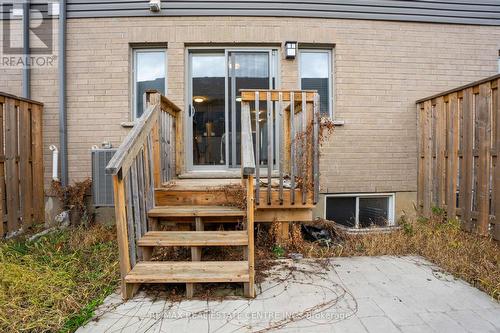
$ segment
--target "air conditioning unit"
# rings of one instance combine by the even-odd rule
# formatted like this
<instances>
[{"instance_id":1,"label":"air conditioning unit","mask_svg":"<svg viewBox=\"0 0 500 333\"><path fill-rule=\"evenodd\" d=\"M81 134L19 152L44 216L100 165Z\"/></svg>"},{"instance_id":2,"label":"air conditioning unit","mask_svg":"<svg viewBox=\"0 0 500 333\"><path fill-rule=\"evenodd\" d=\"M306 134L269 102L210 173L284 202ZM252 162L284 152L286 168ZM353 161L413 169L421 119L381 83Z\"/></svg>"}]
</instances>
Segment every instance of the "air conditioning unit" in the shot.
<instances>
[{"instance_id":1,"label":"air conditioning unit","mask_svg":"<svg viewBox=\"0 0 500 333\"><path fill-rule=\"evenodd\" d=\"M114 198L113 191L112 176L106 173L105 169L110 160L116 152L117 149L93 148L91 152L92 168L92 183L93 205L97 207L107 207L114 206Z\"/></svg>"}]
</instances>

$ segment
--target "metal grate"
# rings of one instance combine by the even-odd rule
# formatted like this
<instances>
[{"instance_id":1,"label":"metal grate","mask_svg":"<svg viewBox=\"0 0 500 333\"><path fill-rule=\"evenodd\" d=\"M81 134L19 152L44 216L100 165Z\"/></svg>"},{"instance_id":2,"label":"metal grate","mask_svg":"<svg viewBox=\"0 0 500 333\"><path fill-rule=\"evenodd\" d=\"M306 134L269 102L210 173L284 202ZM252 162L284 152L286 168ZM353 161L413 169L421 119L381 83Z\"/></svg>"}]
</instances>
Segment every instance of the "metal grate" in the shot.
<instances>
[{"instance_id":1,"label":"metal grate","mask_svg":"<svg viewBox=\"0 0 500 333\"><path fill-rule=\"evenodd\" d=\"M108 174L106 174L105 169L110 160L116 152L116 149L93 149L91 153L92 163L92 183L93 205L99 207L114 206L112 176Z\"/></svg>"}]
</instances>

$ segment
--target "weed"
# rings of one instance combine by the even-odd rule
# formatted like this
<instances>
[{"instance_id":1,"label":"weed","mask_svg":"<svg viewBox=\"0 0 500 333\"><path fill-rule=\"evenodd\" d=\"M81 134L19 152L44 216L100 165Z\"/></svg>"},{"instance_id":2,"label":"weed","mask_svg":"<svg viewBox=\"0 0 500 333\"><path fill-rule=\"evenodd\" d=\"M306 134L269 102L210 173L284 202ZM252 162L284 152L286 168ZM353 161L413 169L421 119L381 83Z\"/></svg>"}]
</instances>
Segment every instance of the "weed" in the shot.
<instances>
[{"instance_id":1,"label":"weed","mask_svg":"<svg viewBox=\"0 0 500 333\"><path fill-rule=\"evenodd\" d=\"M22 239L17 239L0 242L0 332L55 332L59 331L72 332L91 317L95 308L100 304L105 297L115 290L118 284L119 274L114 228L108 228L98 225L88 228L71 228L46 235L32 242Z\"/></svg>"},{"instance_id":2,"label":"weed","mask_svg":"<svg viewBox=\"0 0 500 333\"><path fill-rule=\"evenodd\" d=\"M313 225L321 226L325 225L334 239L330 248L326 249L316 243L306 243L300 252L306 257L315 257L324 258L340 256L347 256L412 255L421 255L457 277L463 279L486 292L496 299L500 300L500 244L490 238L482 237L463 231L459 219L445 219L443 210L434 210L434 214L429 218L420 217L414 220L404 218L400 220L401 229L388 233L376 233L361 235L346 234L327 221L314 221ZM297 235L290 234L291 243L297 242ZM300 249L294 248L294 252Z\"/></svg>"},{"instance_id":3,"label":"weed","mask_svg":"<svg viewBox=\"0 0 500 333\"><path fill-rule=\"evenodd\" d=\"M275 245L272 250L273 253L276 258L280 258L284 257L285 253L285 249L279 245Z\"/></svg>"}]
</instances>

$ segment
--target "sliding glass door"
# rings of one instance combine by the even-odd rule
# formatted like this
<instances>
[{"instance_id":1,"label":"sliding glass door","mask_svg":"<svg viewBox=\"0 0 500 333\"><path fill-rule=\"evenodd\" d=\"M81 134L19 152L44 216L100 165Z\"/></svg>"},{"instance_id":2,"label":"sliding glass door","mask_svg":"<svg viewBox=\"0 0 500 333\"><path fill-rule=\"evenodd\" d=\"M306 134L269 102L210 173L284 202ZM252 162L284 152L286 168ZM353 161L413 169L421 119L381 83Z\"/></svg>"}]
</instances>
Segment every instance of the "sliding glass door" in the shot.
<instances>
[{"instance_id":1,"label":"sliding glass door","mask_svg":"<svg viewBox=\"0 0 500 333\"><path fill-rule=\"evenodd\" d=\"M239 89L276 89L277 57L277 50L246 50L227 49L218 51L206 51L194 50L189 53L189 77L188 136L192 144L189 150L188 165L191 170L208 170L238 168L240 164L240 155L241 101L239 94ZM259 117L261 124L260 138L261 146L267 149L265 104L261 110L253 110L252 120L255 124L255 117Z\"/></svg>"}]
</instances>

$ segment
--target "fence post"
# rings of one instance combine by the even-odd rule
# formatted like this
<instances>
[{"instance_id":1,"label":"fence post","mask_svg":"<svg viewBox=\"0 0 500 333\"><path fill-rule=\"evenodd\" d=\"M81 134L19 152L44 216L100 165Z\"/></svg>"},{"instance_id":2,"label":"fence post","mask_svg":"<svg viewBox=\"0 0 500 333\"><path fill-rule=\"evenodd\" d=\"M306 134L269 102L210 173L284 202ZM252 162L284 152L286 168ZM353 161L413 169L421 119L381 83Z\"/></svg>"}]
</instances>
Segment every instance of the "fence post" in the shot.
<instances>
[{"instance_id":1,"label":"fence post","mask_svg":"<svg viewBox=\"0 0 500 333\"><path fill-rule=\"evenodd\" d=\"M476 195L478 216L477 223L477 232L481 235L487 235L489 227L489 199L490 195L489 191L490 169L490 137L491 139L490 126L490 104L489 95L491 91L491 87L490 83L484 83L479 86L479 90L476 113L477 125L478 146L476 148L478 151L477 176L477 191Z\"/></svg>"},{"instance_id":2,"label":"fence post","mask_svg":"<svg viewBox=\"0 0 500 333\"><path fill-rule=\"evenodd\" d=\"M492 117L494 120L493 124L491 125L494 135L493 135L495 151L495 161L494 170L492 170L494 177L493 183L494 193L493 211L495 217L493 229L493 238L500 241L500 158L499 154L500 148L500 78L491 84L496 86L492 91Z\"/></svg>"}]
</instances>

